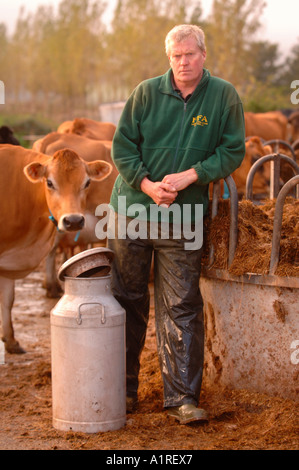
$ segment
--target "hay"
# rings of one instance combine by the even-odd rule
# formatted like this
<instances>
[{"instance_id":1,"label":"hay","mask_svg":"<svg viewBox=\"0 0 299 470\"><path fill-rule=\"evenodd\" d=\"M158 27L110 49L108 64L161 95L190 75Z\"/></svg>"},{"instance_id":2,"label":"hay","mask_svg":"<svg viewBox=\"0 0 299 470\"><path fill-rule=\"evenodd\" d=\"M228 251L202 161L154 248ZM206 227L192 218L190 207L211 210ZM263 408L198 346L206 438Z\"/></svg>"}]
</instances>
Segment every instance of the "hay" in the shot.
<instances>
[{"instance_id":1,"label":"hay","mask_svg":"<svg viewBox=\"0 0 299 470\"><path fill-rule=\"evenodd\" d=\"M267 200L261 205L256 205L246 199L239 202L238 225L238 242L234 260L228 270L228 256L230 221L229 208L229 201L219 200L218 215L211 221L210 211L205 221L206 240L203 261L203 265L209 265L209 252L212 243L215 251L212 267L219 269L227 269L232 275L242 275L246 273L263 274L268 274L269 270L272 245L272 237L275 206L276 200ZM275 274L281 276L299 277L299 201L289 197L286 201L284 206L281 236L279 264Z\"/></svg>"}]
</instances>

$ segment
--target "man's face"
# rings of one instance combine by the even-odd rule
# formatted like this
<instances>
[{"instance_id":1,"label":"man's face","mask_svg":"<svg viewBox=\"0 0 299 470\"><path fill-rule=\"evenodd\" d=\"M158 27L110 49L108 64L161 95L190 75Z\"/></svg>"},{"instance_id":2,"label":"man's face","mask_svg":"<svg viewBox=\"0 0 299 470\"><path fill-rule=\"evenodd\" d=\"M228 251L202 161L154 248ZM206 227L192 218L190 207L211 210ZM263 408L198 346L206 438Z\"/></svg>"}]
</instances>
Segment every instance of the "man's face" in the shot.
<instances>
[{"instance_id":1,"label":"man's face","mask_svg":"<svg viewBox=\"0 0 299 470\"><path fill-rule=\"evenodd\" d=\"M177 86L181 85L190 87L197 86L201 78L204 64L206 57L206 52L201 51L194 37L190 37L180 42L176 42L172 41L170 44L169 61L174 75L174 79Z\"/></svg>"}]
</instances>

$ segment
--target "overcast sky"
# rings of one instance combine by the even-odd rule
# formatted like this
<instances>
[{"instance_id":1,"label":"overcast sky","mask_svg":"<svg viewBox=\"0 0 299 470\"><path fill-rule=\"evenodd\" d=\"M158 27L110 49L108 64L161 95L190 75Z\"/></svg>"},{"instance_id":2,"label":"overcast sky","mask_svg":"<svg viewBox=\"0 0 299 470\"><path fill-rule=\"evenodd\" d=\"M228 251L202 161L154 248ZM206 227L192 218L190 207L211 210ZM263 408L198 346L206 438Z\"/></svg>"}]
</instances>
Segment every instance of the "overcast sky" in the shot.
<instances>
[{"instance_id":1,"label":"overcast sky","mask_svg":"<svg viewBox=\"0 0 299 470\"><path fill-rule=\"evenodd\" d=\"M258 39L265 40L279 44L279 50L284 55L288 53L299 37L299 0L266 0L267 4L262 19L262 27L260 31ZM13 31L20 7L24 4L26 12L35 12L38 6L42 4L47 5L51 4L56 7L62 0L0 0L0 22L6 23L9 32ZM203 0L202 4L204 12L204 17L208 13L213 0ZM109 0L108 3L111 11L116 0Z\"/></svg>"}]
</instances>

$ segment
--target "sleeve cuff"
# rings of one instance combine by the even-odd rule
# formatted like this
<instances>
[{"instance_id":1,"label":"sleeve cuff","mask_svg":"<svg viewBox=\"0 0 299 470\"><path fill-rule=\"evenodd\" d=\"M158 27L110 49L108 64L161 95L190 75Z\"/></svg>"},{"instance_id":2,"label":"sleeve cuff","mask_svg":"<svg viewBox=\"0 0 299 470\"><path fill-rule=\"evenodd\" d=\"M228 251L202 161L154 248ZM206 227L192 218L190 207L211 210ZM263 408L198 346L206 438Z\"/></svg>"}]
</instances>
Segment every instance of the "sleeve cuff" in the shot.
<instances>
[{"instance_id":1,"label":"sleeve cuff","mask_svg":"<svg viewBox=\"0 0 299 470\"><path fill-rule=\"evenodd\" d=\"M192 168L194 168L197 174L198 178L198 179L194 184L199 186L208 184L211 182L208 180L208 176L207 174L202 167L201 163L200 162L195 165L192 166Z\"/></svg>"}]
</instances>

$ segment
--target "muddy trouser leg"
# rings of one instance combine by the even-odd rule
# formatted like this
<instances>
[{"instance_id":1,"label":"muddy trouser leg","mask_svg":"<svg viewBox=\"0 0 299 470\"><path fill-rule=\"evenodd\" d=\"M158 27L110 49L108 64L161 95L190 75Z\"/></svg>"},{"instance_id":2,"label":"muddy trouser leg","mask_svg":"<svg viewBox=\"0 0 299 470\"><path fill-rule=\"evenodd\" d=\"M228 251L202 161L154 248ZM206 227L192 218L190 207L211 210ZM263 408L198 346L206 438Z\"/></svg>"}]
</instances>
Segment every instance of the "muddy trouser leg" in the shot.
<instances>
[{"instance_id":1,"label":"muddy trouser leg","mask_svg":"<svg viewBox=\"0 0 299 470\"><path fill-rule=\"evenodd\" d=\"M154 264L155 268L155 308L157 343L164 388L164 407L178 406L188 403L198 405L202 379L204 352L204 337L203 304L199 286L200 267L202 250L184 250L184 240L160 240L154 244L155 250Z\"/></svg>"},{"instance_id":2,"label":"muddy trouser leg","mask_svg":"<svg viewBox=\"0 0 299 470\"><path fill-rule=\"evenodd\" d=\"M117 239L108 241L108 247L115 252L115 258L112 267L112 290L113 294L126 312L126 360L127 396L137 397L138 381L138 377L140 366L140 356L145 342L146 332L149 317L150 297L148 285L151 265L152 252L152 248L150 244L147 240L132 240L128 239Z\"/></svg>"}]
</instances>

